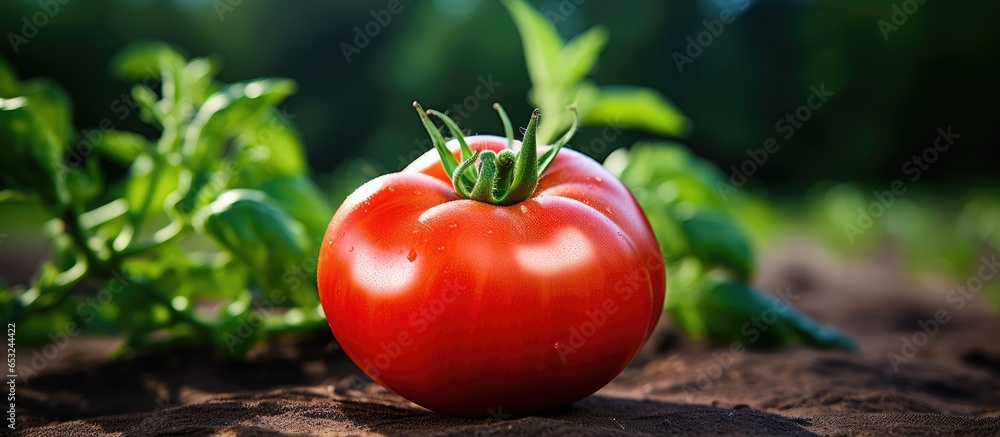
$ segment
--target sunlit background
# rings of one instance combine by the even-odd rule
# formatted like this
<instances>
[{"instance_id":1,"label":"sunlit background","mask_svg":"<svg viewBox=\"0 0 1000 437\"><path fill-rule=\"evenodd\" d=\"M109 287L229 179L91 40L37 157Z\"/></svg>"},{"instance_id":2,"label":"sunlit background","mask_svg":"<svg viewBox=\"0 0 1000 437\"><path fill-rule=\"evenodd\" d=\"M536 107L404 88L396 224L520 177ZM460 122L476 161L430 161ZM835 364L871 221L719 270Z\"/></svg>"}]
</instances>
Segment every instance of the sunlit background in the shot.
<instances>
[{"instance_id":1,"label":"sunlit background","mask_svg":"<svg viewBox=\"0 0 1000 437\"><path fill-rule=\"evenodd\" d=\"M590 79L602 85L627 84L653 88L664 94L693 122L693 130L677 140L718 167L726 179L736 172L748 177L738 190L752 200L735 215L756 241L767 243L797 228L850 256L868 256L888 242L902 247L912 274L965 275L985 248L997 247L1000 206L997 201L998 135L997 113L1000 36L994 22L1000 6L908 1L727 0L616 2L566 0L533 2L566 39L600 23L611 35ZM460 125L475 133L501 133L501 123L489 104L499 101L522 127L530 111L528 91L531 87L520 38L508 14L499 2L474 0L401 1L397 13L378 15L393 2L344 2L320 4L226 0L126 0L101 2L13 0L0 3L0 27L7 33L0 52L22 78L49 77L63 86L71 97L76 128L92 128L111 116L117 128L155 137L158 133L133 113L119 121L121 100L131 85L112 76L109 65L116 52L138 40L160 40L176 47L189 57L215 55L224 62L219 79L228 82L272 75L296 80L299 91L280 107L302 133L311 175L334 206L363 181L399 169L430 146L410 102L450 112L488 82L487 95L465 106ZM857 224L858 208L868 208L895 180L904 180L907 193L894 197L892 208L859 238L848 238L847 224ZM8 284L25 284L31 279L38 259L5 249L3 275ZM615 149L658 135L628 129L603 149L579 148L601 162ZM0 223L32 230L40 224L31 209L8 206ZM947 130L961 136L919 171L911 160L925 152ZM30 247L44 256L39 233L9 232L6 248ZM589 143L602 134L600 127L584 127L569 146ZM780 149L766 155L766 162L744 166L773 137ZM804 110L817 88L829 93L820 107ZM124 166L102 161L102 168L112 179L124 175ZM359 36L369 25L375 36Z\"/></svg>"},{"instance_id":2,"label":"sunlit background","mask_svg":"<svg viewBox=\"0 0 1000 437\"><path fill-rule=\"evenodd\" d=\"M618 2L535 1L540 10L551 13L561 34L571 36L602 22L612 35L593 77L600 84L636 84L660 89L694 122L694 133L683 142L724 169L747 158L746 151L775 134L774 122L804 103L811 86L823 84L835 94L751 180L751 186L798 197L819 181L855 181L877 186L902 176L901 166L909 157L933 143L936 127L952 126L962 141L923 175L920 189L960 190L994 184L997 157L996 80L1000 67L994 60L1000 44L993 18L998 7L988 4L966 6L927 1L885 40L877 22L891 22L893 1L732 0ZM15 53L10 42L0 45L0 51L23 77L48 76L63 84L73 98L77 127L95 126L104 117L113 116L111 104L129 85L109 77L108 64L114 54L133 40L158 39L180 47L188 56L219 55L225 60L220 79L228 81L267 76L290 77L298 82L301 90L284 105L302 131L313 172L325 176L351 157L369 158L382 172L400 169L399 154L408 154L425 135L408 104L414 100L445 110L474 91L481 75L502 83L489 98L504 103L514 119L526 119L528 78L517 32L502 6L492 0L401 2L402 8L368 45L346 60L340 43L354 44L355 27L365 27L379 3L341 2L324 6L261 2L124 0L92 2L71 1ZM718 19L720 7L742 12L680 73L672 55L681 52L706 28L702 21ZM11 0L0 5L0 27L7 32L22 29L22 19L41 10L36 0ZM495 113L484 103L462 125L476 132L501 132ZM132 116L120 127L148 132L148 127ZM630 133L619 142L625 147L642 134ZM596 130L584 130L578 137L584 143Z\"/></svg>"},{"instance_id":3,"label":"sunlit background","mask_svg":"<svg viewBox=\"0 0 1000 437\"><path fill-rule=\"evenodd\" d=\"M268 417L301 424L320 416L351 425L341 412L313 414L322 402L390 415L357 420L364 432L425 430L427 411L387 406L404 401L364 378L337 347L318 297L315 267L329 219L350 192L379 175L399 170L432 146L411 102L449 113L468 133L504 135L494 103L499 101L522 130L536 104L542 108L541 131L553 139L570 127L571 113L561 109L575 98L585 123L568 146L601 162L627 185L642 206L664 254L668 289L661 323L623 375L583 406L544 417L545 426L567 418L625 428L621 413L633 412L654 429L674 429L684 416L696 434L705 432L704 415L686 416L689 406L705 409L738 433L759 431L755 414L796 415L780 433L807 427L819 433L857 434L861 428L830 428L809 416L833 414L874 434L871 423L915 433L908 420L935 427L954 422L924 413L969 414L961 424L996 419L1000 350L995 339L1000 308L1000 178L999 3L910 0L507 0L392 0L320 2L222 0L2 0L0 12L0 319L16 323L19 378L43 374L18 393L18 413L32 426L109 416L113 433L125 413L167 415L159 421L139 416L140 426L174 426L202 413L212 424L229 427L234 413L215 399L244 399L256 433L268 395L284 403L302 393L321 393ZM353 251L357 264L402 284L411 273ZM117 129L89 153L85 165L76 161L90 129ZM419 247L396 253L399 265L411 266ZM608 135L616 116L626 116L630 126ZM595 96L621 96L601 110ZM719 359L733 348L742 349L729 363ZM206 409L177 410L210 399ZM561 260L531 259L550 267ZM680 415L651 416L678 408Z\"/></svg>"}]
</instances>

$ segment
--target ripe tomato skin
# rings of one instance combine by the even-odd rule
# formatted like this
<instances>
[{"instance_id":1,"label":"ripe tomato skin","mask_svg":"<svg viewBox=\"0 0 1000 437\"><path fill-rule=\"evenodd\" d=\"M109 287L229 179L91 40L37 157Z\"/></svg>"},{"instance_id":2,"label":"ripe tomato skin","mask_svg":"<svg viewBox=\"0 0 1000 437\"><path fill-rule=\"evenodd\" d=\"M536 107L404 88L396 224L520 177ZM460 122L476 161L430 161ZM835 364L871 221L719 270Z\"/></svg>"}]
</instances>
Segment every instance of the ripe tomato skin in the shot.
<instances>
[{"instance_id":1,"label":"ripe tomato skin","mask_svg":"<svg viewBox=\"0 0 1000 437\"><path fill-rule=\"evenodd\" d=\"M598 163L572 150L562 150L543 175L532 198L505 208L458 197L433 149L401 172L378 177L351 194L330 222L319 257L318 280L321 301L331 329L345 353L375 381L415 403L438 412L467 416L528 413L577 401L605 386L626 367L656 325L663 306L665 279L661 253L646 218L628 190ZM490 136L467 137L473 149L503 150L507 139Z\"/></svg>"}]
</instances>

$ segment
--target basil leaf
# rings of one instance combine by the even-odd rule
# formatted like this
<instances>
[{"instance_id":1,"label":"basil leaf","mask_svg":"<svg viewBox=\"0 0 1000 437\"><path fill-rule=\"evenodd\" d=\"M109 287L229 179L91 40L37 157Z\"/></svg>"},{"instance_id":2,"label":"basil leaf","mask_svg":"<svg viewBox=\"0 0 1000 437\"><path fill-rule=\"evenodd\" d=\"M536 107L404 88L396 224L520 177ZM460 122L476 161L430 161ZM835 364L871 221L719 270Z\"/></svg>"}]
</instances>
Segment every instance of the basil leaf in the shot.
<instances>
[{"instance_id":1,"label":"basil leaf","mask_svg":"<svg viewBox=\"0 0 1000 437\"><path fill-rule=\"evenodd\" d=\"M313 259L312 249L315 245L303 225L283 210L279 203L260 190L235 189L224 192L214 201L197 212L193 221L196 231L210 237L250 270L265 297L276 300L288 294L285 278L286 273ZM316 294L292 289L291 299L297 303L305 306L317 302Z\"/></svg>"}]
</instances>

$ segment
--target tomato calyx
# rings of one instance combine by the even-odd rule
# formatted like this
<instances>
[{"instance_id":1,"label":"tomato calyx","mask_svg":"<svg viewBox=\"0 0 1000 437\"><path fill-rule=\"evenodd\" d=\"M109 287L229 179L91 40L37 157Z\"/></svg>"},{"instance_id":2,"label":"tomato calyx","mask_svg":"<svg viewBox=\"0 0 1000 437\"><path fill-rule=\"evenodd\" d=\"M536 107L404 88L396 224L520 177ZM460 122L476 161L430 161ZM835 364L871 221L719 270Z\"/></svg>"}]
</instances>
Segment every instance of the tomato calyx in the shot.
<instances>
[{"instance_id":1,"label":"tomato calyx","mask_svg":"<svg viewBox=\"0 0 1000 437\"><path fill-rule=\"evenodd\" d=\"M498 152L490 150L472 150L457 124L447 115L435 110L425 110L416 102L412 102L439 155L445 172L450 178L456 192L460 197L500 206L514 205L529 198L533 194L544 171L555 158L558 152L571 139L579 124L579 115L574 105L569 106L576 116L570 129L560 138L539 158L537 152L537 131L540 120L539 108L533 111L518 151L513 150L514 141L512 124L503 108L497 102L492 106L500 115L507 140L507 148ZM460 161L447 147L444 137L430 119L431 115L440 118L460 145Z\"/></svg>"}]
</instances>

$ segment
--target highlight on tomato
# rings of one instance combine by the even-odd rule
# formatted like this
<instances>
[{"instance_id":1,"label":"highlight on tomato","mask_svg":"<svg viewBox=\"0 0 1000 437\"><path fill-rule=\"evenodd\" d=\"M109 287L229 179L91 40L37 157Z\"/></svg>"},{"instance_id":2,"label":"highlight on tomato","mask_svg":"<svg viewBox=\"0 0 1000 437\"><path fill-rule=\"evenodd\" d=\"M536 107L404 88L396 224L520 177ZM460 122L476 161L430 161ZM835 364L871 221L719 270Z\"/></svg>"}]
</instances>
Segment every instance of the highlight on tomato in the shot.
<instances>
[{"instance_id":1,"label":"highlight on tomato","mask_svg":"<svg viewBox=\"0 0 1000 437\"><path fill-rule=\"evenodd\" d=\"M572 138L577 122L553 145L538 145L535 137L541 119L537 108L531 116L522 141L515 141L510 121L500 105L494 105L503 122L505 137L482 135L465 137L452 119L435 110L426 111L413 102L435 147L399 172L375 178L354 191L339 208L328 227L319 256L318 279L319 295L331 329L344 352L373 380L410 401L437 412L465 416L529 413L575 402L602 388L624 369L650 335L662 312L666 277L660 249L643 211L625 186L599 163L563 146ZM447 142L428 116L439 117L455 138Z\"/></svg>"}]
</instances>

